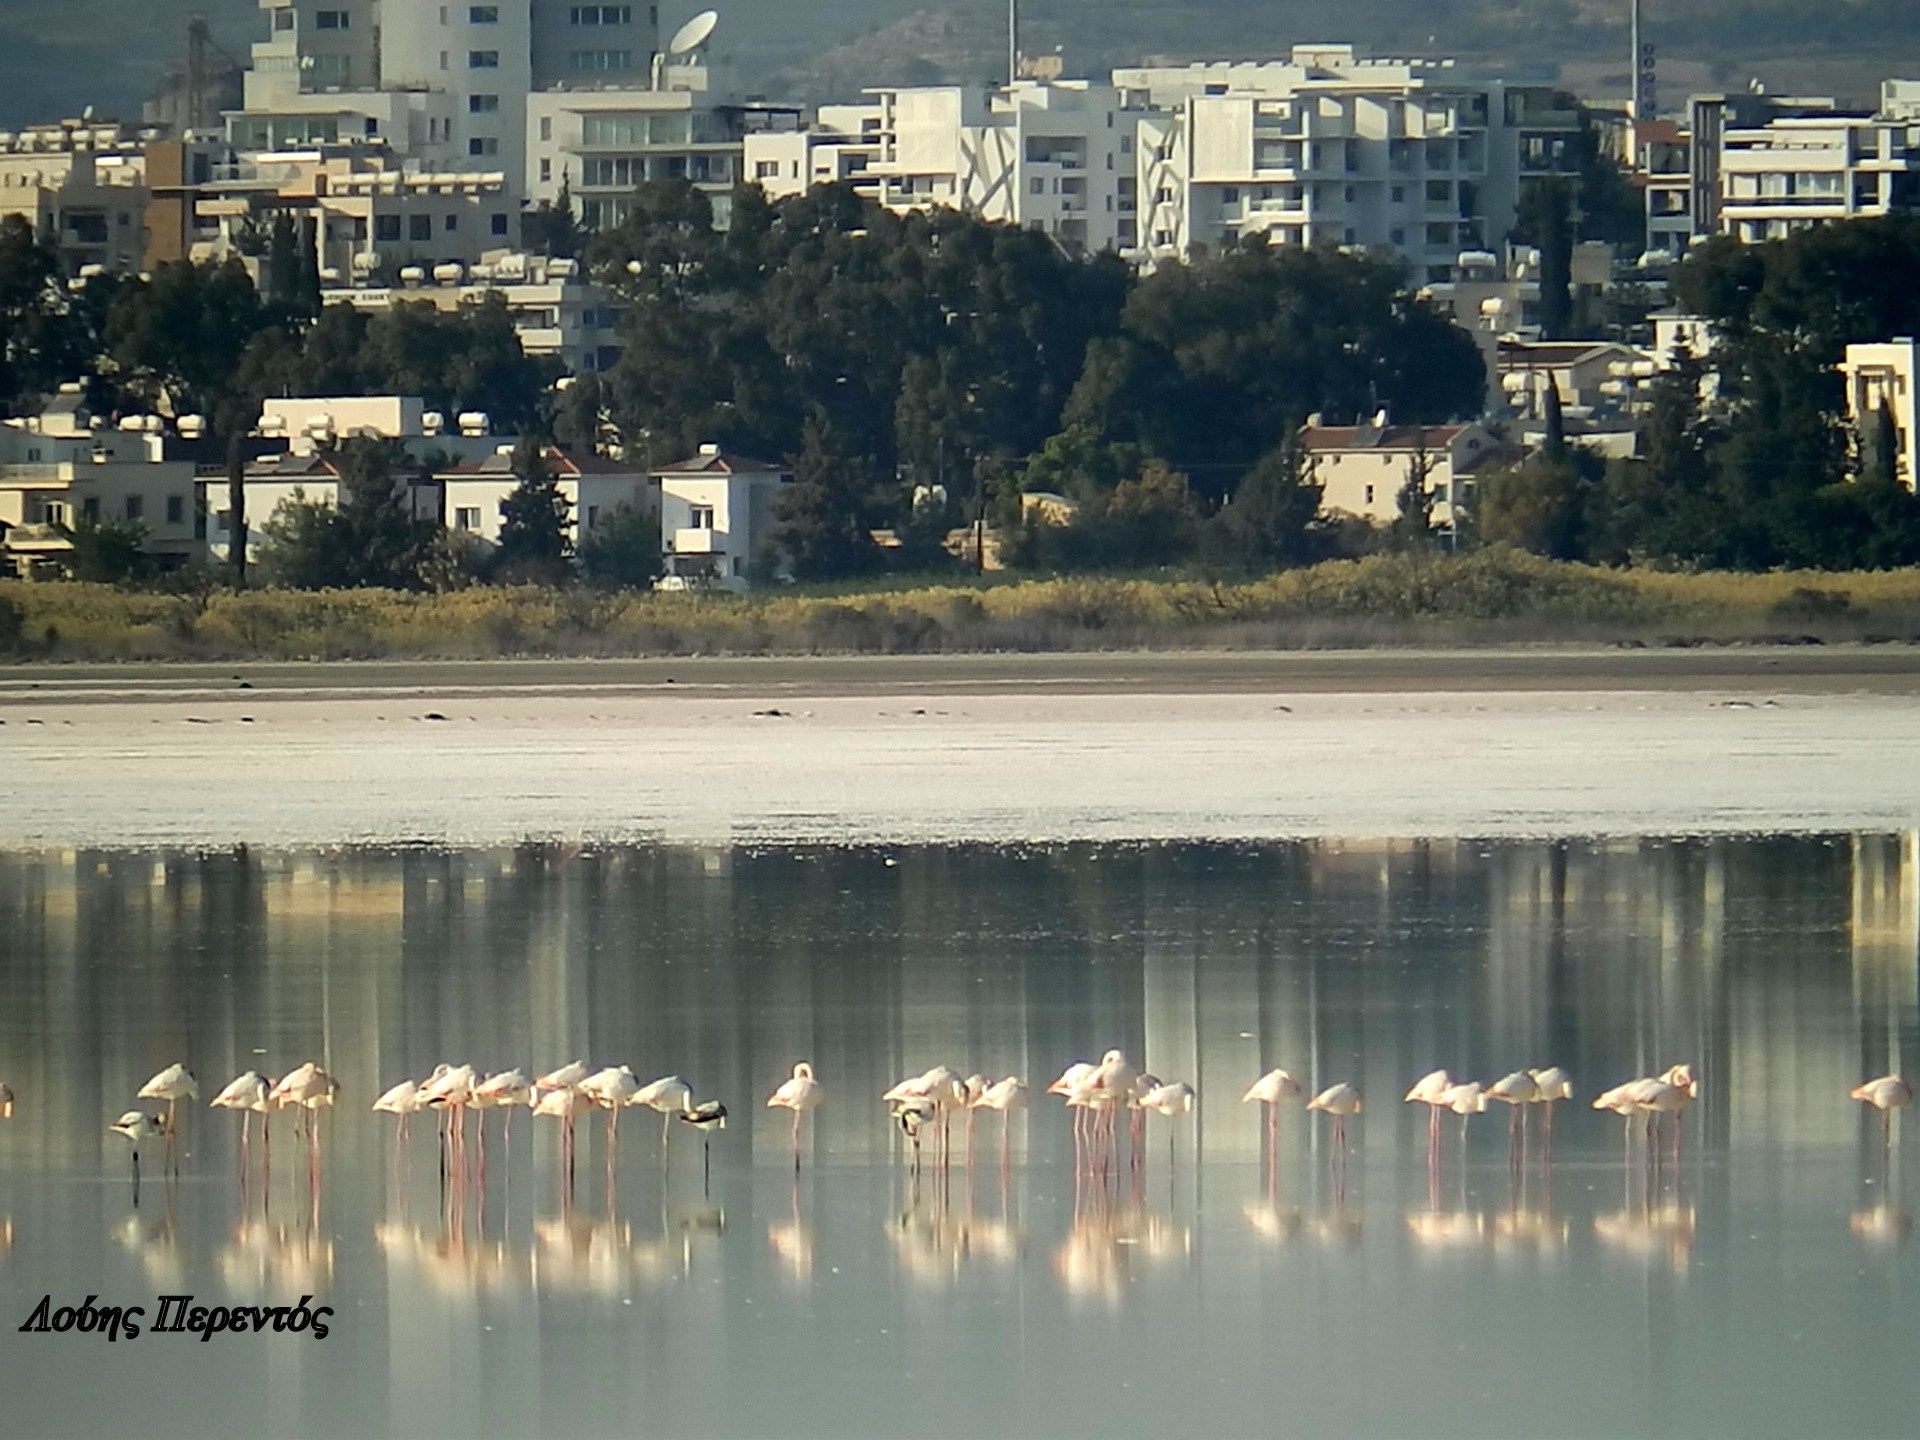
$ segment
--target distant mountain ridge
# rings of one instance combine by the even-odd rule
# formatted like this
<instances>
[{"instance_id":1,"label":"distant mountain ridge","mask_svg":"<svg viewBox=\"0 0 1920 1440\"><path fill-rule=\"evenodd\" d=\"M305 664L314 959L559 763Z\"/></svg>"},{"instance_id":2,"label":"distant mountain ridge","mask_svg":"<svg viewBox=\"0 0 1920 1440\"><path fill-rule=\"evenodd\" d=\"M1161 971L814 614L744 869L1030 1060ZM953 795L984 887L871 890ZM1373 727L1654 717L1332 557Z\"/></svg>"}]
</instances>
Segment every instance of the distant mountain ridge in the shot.
<instances>
[{"instance_id":1,"label":"distant mountain ridge","mask_svg":"<svg viewBox=\"0 0 1920 1440\"><path fill-rule=\"evenodd\" d=\"M1155 58L1278 56L1299 41L1349 41L1372 52L1480 55L1549 74L1561 62L1624 54L1627 0L1021 0L1027 53L1064 52L1068 74L1096 74L1112 64ZM723 15L717 43L748 87L811 99L856 97L860 84L987 79L1004 67L1005 0L961 0L931 8L925 0L835 0L828 6L800 7L769 0L716 0ZM133 117L184 53L187 18L203 12L220 47L241 62L263 30L257 0L0 0L0 127L61 119L92 105L97 114ZM1920 2L1907 0L1645 0L1649 35L1665 57L1711 61L1734 76L1765 56L1850 54L1889 73L1920 74ZM670 0L662 8L662 33L708 0Z\"/></svg>"}]
</instances>

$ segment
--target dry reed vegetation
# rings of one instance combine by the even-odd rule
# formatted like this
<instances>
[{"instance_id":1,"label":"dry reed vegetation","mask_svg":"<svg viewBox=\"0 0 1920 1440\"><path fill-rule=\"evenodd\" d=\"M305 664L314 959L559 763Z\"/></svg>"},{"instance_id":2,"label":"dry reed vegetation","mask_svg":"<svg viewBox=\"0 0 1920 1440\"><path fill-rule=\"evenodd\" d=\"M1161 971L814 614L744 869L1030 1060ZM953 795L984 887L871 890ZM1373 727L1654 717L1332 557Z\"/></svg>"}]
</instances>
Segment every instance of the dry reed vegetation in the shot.
<instances>
[{"instance_id":1,"label":"dry reed vegetation","mask_svg":"<svg viewBox=\"0 0 1920 1440\"><path fill-rule=\"evenodd\" d=\"M1377 645L1586 642L1666 645L1760 641L1920 640L1920 571L1695 575L1595 569L1499 550L1459 557L1378 556L1243 580L1083 578L874 590L838 596L775 590L751 597L482 587L444 594L258 591L174 597L72 583L0 583L0 651L21 659L464 658L528 655L887 653L1155 648L1330 648Z\"/></svg>"}]
</instances>

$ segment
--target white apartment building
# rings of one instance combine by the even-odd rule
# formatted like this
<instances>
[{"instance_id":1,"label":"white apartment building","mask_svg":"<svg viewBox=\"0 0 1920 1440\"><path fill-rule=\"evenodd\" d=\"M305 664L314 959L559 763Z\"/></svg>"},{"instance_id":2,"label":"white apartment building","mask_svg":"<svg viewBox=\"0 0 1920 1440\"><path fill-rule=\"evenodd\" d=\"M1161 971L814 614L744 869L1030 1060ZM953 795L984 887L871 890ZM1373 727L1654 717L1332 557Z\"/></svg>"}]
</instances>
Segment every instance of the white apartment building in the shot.
<instances>
[{"instance_id":1,"label":"white apartment building","mask_svg":"<svg viewBox=\"0 0 1920 1440\"><path fill-rule=\"evenodd\" d=\"M0 131L0 216L19 215L56 246L70 275L94 264L111 270L134 271L142 268L146 242L145 215L148 199L145 160L146 146L158 138L157 131L118 124L73 120L29 128L16 132Z\"/></svg>"},{"instance_id":2,"label":"white apartment building","mask_svg":"<svg viewBox=\"0 0 1920 1440\"><path fill-rule=\"evenodd\" d=\"M1887 342L1849 344L1841 367L1846 384L1847 416L1861 434L1884 406L1891 411L1895 432L1895 478L1911 490L1920 476L1920 401L1915 382L1920 381L1920 344L1908 337Z\"/></svg>"},{"instance_id":3,"label":"white apartment building","mask_svg":"<svg viewBox=\"0 0 1920 1440\"><path fill-rule=\"evenodd\" d=\"M963 85L875 89L868 105L827 107L805 132L750 135L745 139L745 174L777 199L831 180L849 180L884 207L899 213L942 206L1043 231L1073 254L1131 250L1136 243L1136 129L1141 118L1114 87L1096 82L1023 80L983 92Z\"/></svg>"},{"instance_id":4,"label":"white apartment building","mask_svg":"<svg viewBox=\"0 0 1920 1440\"><path fill-rule=\"evenodd\" d=\"M657 487L665 571L659 586L663 589L715 588L736 591L748 588L747 568L774 520L774 506L782 486L791 482L792 475L779 466L722 451L717 445L703 444L695 456L652 472L651 479Z\"/></svg>"},{"instance_id":5,"label":"white apartment building","mask_svg":"<svg viewBox=\"0 0 1920 1440\"><path fill-rule=\"evenodd\" d=\"M146 528L148 549L164 565L178 565L195 550L195 467L191 460L168 458L169 441L156 417L136 417L117 429L86 416L75 392L58 395L40 416L0 421L0 574L32 576L60 566L72 550L64 530L84 521L132 521Z\"/></svg>"},{"instance_id":6,"label":"white apartment building","mask_svg":"<svg viewBox=\"0 0 1920 1440\"><path fill-rule=\"evenodd\" d=\"M601 373L614 367L622 347L618 330L623 311L614 293L585 278L579 261L504 251L486 251L474 264L442 263L431 268L403 265L397 283L327 285L322 292L323 304L342 304L373 313L383 312L396 302L433 304L437 309L452 312L480 304L497 295L505 303L524 352L535 358L555 357L572 373Z\"/></svg>"},{"instance_id":7,"label":"white apartment building","mask_svg":"<svg viewBox=\"0 0 1920 1440\"><path fill-rule=\"evenodd\" d=\"M666 66L662 88L571 88L533 93L527 102L527 199L552 204L567 190L583 223L593 228L615 228L629 217L635 188L645 181L688 181L708 197L717 227L729 223L732 191L743 177L742 147L749 136L798 128L799 106L714 100L707 92L704 66Z\"/></svg>"},{"instance_id":8,"label":"white apartment building","mask_svg":"<svg viewBox=\"0 0 1920 1440\"><path fill-rule=\"evenodd\" d=\"M1113 84L1132 102L1145 107L1137 148L1141 257L1149 265L1254 236L1282 245L1330 244L1392 251L1405 259L1415 282L1448 281L1460 253L1500 244L1510 230L1524 179L1572 172L1579 113L1550 88L1472 77L1447 60L1362 58L1351 45L1301 45L1286 62L1207 62L1184 66L1116 69Z\"/></svg>"},{"instance_id":9,"label":"white apartment building","mask_svg":"<svg viewBox=\"0 0 1920 1440\"><path fill-rule=\"evenodd\" d=\"M1748 243L1779 239L1810 226L1835 220L1884 215L1920 204L1920 115L1910 114L1901 88L1914 82L1892 82L1893 112L1872 115L1835 112L1777 116L1760 125L1726 128L1719 152L1719 228Z\"/></svg>"}]
</instances>

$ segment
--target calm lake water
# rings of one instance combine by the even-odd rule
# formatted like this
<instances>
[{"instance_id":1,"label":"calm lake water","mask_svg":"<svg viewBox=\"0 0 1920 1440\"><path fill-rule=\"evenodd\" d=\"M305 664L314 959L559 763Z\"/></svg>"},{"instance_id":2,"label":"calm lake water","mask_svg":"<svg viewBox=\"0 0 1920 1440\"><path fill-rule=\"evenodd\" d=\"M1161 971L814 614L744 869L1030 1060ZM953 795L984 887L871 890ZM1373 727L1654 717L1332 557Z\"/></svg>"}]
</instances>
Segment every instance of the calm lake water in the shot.
<instances>
[{"instance_id":1,"label":"calm lake water","mask_svg":"<svg viewBox=\"0 0 1920 1440\"><path fill-rule=\"evenodd\" d=\"M1912 832L1767 838L904 847L384 849L0 853L0 1072L21 1102L0 1133L0 1385L7 1435L966 1434L1914 1435L1920 1408L1918 1136L1898 1137L1891 1161L1847 1088L1871 1073L1920 1069L1920 838ZM630 1112L610 1168L598 1117L586 1118L570 1194L549 1121L490 1122L487 1179L445 1200L429 1116L400 1154L372 1096L440 1060L545 1069L575 1057L686 1077L733 1110L703 1183L699 1137ZM1195 1116L1151 1124L1143 1173L1077 1181L1066 1114L1037 1095L1002 1175L997 1116L982 1120L976 1167L910 1181L878 1093L935 1062L1045 1082L1110 1045L1200 1090ZM124 1143L103 1130L154 1070L184 1059L208 1094L247 1067L278 1074L312 1057L344 1082L313 1179L287 1124L275 1126L272 1173L239 1181L234 1117L193 1107L175 1181L151 1158L135 1205ZM1552 1062L1573 1072L1581 1102L1558 1113L1552 1160L1510 1169L1503 1115L1484 1116L1430 1177L1424 1117L1398 1097L1433 1066L1480 1078ZM332 1305L329 1337L143 1335L134 1342L16 1332L45 1293L56 1303L285 1304ZM1620 1124L1585 1107L1598 1088L1685 1059L1704 1077L1678 1167L1623 1156ZM1246 1084L1275 1064L1316 1085L1350 1079L1367 1098L1342 1167L1320 1122L1290 1112L1270 1170ZM784 1115L763 1102L796 1059L812 1059L827 1089L795 1181Z\"/></svg>"}]
</instances>

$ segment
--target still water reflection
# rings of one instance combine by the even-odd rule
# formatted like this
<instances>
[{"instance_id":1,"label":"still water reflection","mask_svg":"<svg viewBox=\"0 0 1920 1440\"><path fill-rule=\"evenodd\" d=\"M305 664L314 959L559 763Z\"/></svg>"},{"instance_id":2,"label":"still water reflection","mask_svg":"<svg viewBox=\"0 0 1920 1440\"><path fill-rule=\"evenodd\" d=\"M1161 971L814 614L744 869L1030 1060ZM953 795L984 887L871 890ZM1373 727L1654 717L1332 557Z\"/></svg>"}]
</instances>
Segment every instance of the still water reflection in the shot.
<instances>
[{"instance_id":1,"label":"still water reflection","mask_svg":"<svg viewBox=\"0 0 1920 1440\"><path fill-rule=\"evenodd\" d=\"M1754 840L1007 848L34 853L0 855L0 1072L22 1101L0 1133L0 1322L0 1385L12 1434L969 1433L1903 1434L1920 1411L1915 1145L1888 1156L1846 1089L1865 1075L1919 1067L1920 848L1912 834ZM544 1069L576 1056L686 1077L733 1111L704 1178L698 1136L627 1125L611 1158L598 1117L585 1118L571 1187L549 1121L491 1122L486 1180L445 1188L429 1115L402 1148L370 1099L440 1059ZM1066 1116L1037 1097L1000 1171L997 1116L982 1121L978 1165L911 1177L877 1097L893 1080L936 1063L1044 1081L1111 1044L1200 1090L1195 1115L1151 1123L1142 1169L1076 1176ZM1505 1126L1488 1116L1429 1173L1424 1110L1397 1103L1409 1081L1437 1065L1488 1080L1520 1064L1562 1064L1584 1094L1685 1058L1703 1074L1681 1164L1624 1158L1617 1120L1563 1107L1552 1154L1510 1166ZM238 1117L194 1108L174 1179L151 1166L134 1206L123 1142L104 1131L149 1073L183 1058L209 1093L244 1068L278 1074L312 1057L343 1080L342 1107L324 1120L317 1178L282 1121L269 1174L238 1169ZM331 1304L331 1334L122 1340L15 1331L45 1293L128 1305L191 1292L199 1304ZM1271 1169L1245 1085L1276 1063L1317 1084L1350 1079L1368 1097L1344 1165L1301 1111L1287 1114ZM828 1088L794 1177L784 1116L761 1103L796 1058L811 1058Z\"/></svg>"}]
</instances>

